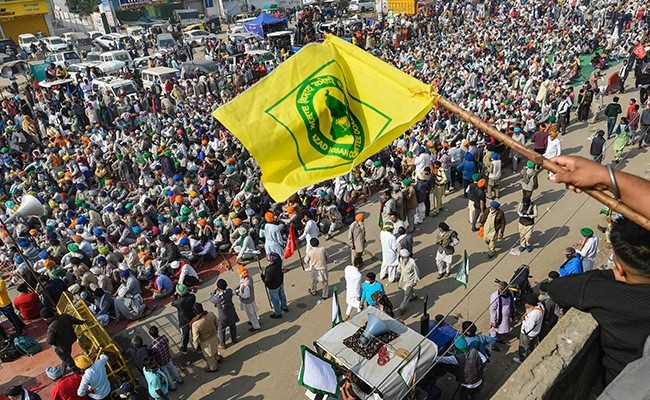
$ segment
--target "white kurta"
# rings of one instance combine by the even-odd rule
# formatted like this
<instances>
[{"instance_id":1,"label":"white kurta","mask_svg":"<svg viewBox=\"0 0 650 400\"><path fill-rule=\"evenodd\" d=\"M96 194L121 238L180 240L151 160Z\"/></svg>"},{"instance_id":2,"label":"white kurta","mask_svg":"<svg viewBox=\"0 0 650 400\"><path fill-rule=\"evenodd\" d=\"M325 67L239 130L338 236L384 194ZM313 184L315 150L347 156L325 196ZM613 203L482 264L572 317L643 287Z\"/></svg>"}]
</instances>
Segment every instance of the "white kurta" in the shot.
<instances>
[{"instance_id":1,"label":"white kurta","mask_svg":"<svg viewBox=\"0 0 650 400\"><path fill-rule=\"evenodd\" d=\"M387 275L389 280L394 283L398 261L397 244L395 236L391 232L385 231L380 232L380 239L382 247L382 263L379 277L382 279Z\"/></svg>"},{"instance_id":2,"label":"white kurta","mask_svg":"<svg viewBox=\"0 0 650 400\"><path fill-rule=\"evenodd\" d=\"M358 312L360 309L360 303L359 299L361 295L361 287L363 279L361 273L358 268L352 265L347 265L344 271L346 284L346 302L348 306L347 309L346 315L349 315L352 309L352 308L356 308Z\"/></svg>"},{"instance_id":3,"label":"white kurta","mask_svg":"<svg viewBox=\"0 0 650 400\"><path fill-rule=\"evenodd\" d=\"M598 250L599 238L595 236L592 236L586 241L581 249L577 251L582 257L582 262L583 272L592 270L595 264L595 258Z\"/></svg>"}]
</instances>

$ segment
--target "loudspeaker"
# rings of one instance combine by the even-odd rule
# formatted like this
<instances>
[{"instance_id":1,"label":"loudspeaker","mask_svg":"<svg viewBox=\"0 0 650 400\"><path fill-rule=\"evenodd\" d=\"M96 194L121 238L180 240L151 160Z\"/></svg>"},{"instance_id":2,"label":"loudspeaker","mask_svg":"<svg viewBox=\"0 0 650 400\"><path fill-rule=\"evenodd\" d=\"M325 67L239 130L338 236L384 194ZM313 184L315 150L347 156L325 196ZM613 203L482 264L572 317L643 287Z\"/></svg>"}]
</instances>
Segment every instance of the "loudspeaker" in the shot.
<instances>
[{"instance_id":1,"label":"loudspeaker","mask_svg":"<svg viewBox=\"0 0 650 400\"><path fill-rule=\"evenodd\" d=\"M32 216L43 216L45 211L43 206L38 199L31 195L24 195L19 208L5 223L9 223L19 217Z\"/></svg>"},{"instance_id":2,"label":"loudspeaker","mask_svg":"<svg viewBox=\"0 0 650 400\"><path fill-rule=\"evenodd\" d=\"M375 315L373 314L368 314L368 320L365 331L359 339L358 343L360 347L365 347L373 336L378 336L383 334L389 331L389 329L385 322Z\"/></svg>"}]
</instances>

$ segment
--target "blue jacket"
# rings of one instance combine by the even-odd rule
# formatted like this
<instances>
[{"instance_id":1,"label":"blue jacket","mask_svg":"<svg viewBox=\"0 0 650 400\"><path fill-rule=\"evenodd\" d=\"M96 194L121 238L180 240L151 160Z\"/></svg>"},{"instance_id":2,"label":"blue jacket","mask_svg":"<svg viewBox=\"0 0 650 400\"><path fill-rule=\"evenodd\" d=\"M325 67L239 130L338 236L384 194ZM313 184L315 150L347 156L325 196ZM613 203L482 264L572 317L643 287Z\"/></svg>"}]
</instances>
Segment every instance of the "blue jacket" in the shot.
<instances>
[{"instance_id":1,"label":"blue jacket","mask_svg":"<svg viewBox=\"0 0 650 400\"><path fill-rule=\"evenodd\" d=\"M364 281L362 288L361 300L360 301L362 304L366 303L370 306L374 306L376 304L372 298L372 294L379 291L386 293L385 292L383 285L380 281L376 280L374 284L370 284L368 281Z\"/></svg>"},{"instance_id":2,"label":"blue jacket","mask_svg":"<svg viewBox=\"0 0 650 400\"><path fill-rule=\"evenodd\" d=\"M575 256L567 260L560 266L559 271L560 277L571 275L579 274L583 272L582 265L581 257L579 254L575 254Z\"/></svg>"},{"instance_id":3,"label":"blue jacket","mask_svg":"<svg viewBox=\"0 0 650 400\"><path fill-rule=\"evenodd\" d=\"M463 179L471 182L472 180L472 175L476 172L475 169L475 163L472 161L467 160L463 162L457 167L457 168L460 173L462 173L462 177Z\"/></svg>"}]
</instances>

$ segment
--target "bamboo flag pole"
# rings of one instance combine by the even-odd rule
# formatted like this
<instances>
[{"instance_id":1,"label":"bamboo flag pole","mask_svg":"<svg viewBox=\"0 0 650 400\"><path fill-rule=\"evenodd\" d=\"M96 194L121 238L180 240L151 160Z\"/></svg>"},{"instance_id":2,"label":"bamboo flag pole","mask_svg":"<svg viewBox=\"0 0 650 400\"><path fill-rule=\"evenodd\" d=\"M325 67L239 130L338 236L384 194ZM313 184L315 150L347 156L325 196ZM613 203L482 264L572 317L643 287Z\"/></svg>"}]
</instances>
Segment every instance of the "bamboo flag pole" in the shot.
<instances>
[{"instance_id":1,"label":"bamboo flag pole","mask_svg":"<svg viewBox=\"0 0 650 400\"><path fill-rule=\"evenodd\" d=\"M434 104L440 106L457 115L465 121L473 125L526 158L531 160L543 168L553 173L559 173L566 172L562 167L554 163L506 135L500 132L492 126L473 114L454 103L447 100L443 97L439 95L435 95ZM650 220L629 207L618 199L616 199L604 192L593 189L580 188L585 193L606 206L611 210L621 214L626 218L632 221L650 231Z\"/></svg>"}]
</instances>

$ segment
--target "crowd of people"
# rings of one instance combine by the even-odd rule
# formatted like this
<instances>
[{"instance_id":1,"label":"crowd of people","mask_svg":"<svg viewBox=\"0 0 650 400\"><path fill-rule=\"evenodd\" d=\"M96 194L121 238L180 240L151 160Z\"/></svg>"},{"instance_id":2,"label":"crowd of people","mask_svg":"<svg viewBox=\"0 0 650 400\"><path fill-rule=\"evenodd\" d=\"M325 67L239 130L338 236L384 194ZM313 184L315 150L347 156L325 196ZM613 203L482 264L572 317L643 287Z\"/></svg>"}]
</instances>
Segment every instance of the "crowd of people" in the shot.
<instances>
[{"instance_id":1,"label":"crowd of people","mask_svg":"<svg viewBox=\"0 0 650 400\"><path fill-rule=\"evenodd\" d=\"M375 305L390 313L405 314L420 276L413 248L414 229L429 216L444 216L443 198L456 192L468 200L468 230L484 235L489 257L496 256L507 222L499 200L499 185L507 169L519 175L523 198L517 206L520 251L532 251L531 232L537 213L533 198L540 170L496 141L442 109L436 109L388 147L344 176L301 190L282 203L270 197L260 182L261 170L246 149L210 113L272 71L275 66L249 57L234 65L224 61L228 56L263 44L217 40L206 43L206 57L218 63L216 72L158 82L145 91L137 69L124 72L139 86L136 96L93 92L91 76L79 75L77 84L48 88L34 84L15 96L2 98L0 114L3 218L12 218L26 193L37 198L46 210L43 217L18 217L0 231L3 245L2 260L20 294L11 303L3 280L0 289L1 310L20 336L28 320L41 317L49 321L48 340L66 367L79 373L91 366L71 359L70 332L78 320L56 314L55 307L64 291L87 303L102 324L141 319L150 314L143 298L150 292L156 300L173 296L182 335L181 353L199 347L211 372L218 370L219 350L237 339L236 297L254 331L261 329L256 312L254 289L245 263L267 256L268 264L262 276L277 318L289 311L283 287L283 257L290 225L306 243L304 262L312 272L311 294L329 297L325 241L346 226L351 255L346 271L348 318L353 310ZM643 86L645 60L632 55L631 49L646 38L650 13L642 2L615 6L603 3L558 2L553 4L496 2L470 4L456 1L435 3L416 16L403 16L390 23L364 20L330 29L393 65L434 86L437 91L548 158L562 155L558 135L566 134L574 105L584 107L585 93L597 94L604 82L594 79L577 93L571 85L581 74L579 57L600 50L595 65L603 69L618 58L630 59L636 81ZM369 271L361 281L365 244L364 215L355 211L354 203L380 190L382 262L379 275ZM231 254L238 263L239 282L216 281L211 301L216 307L216 315L196 302L192 291L203 283L198 273L206 266L219 262L221 254ZM169 358L154 355L141 361L151 397L164 399L179 379L168 366ZM460 230L440 221L434 239L439 280L449 275ZM153 59L150 66L173 66L194 56L184 47ZM394 310L379 280L397 281L405 296ZM627 122L616 128L620 108L607 113L607 136L627 136ZM586 264L587 240L574 252L582 254L581 273L594 266ZM502 333L503 315L490 330L492 338ZM127 43L134 56L149 50ZM163 370L165 379L150 371ZM303 27L308 13L299 16Z\"/></svg>"}]
</instances>

